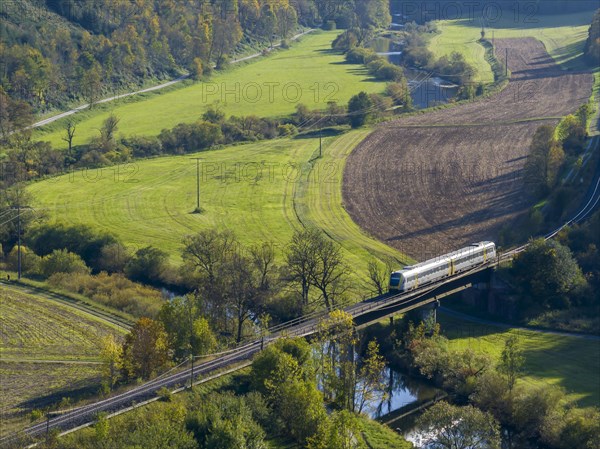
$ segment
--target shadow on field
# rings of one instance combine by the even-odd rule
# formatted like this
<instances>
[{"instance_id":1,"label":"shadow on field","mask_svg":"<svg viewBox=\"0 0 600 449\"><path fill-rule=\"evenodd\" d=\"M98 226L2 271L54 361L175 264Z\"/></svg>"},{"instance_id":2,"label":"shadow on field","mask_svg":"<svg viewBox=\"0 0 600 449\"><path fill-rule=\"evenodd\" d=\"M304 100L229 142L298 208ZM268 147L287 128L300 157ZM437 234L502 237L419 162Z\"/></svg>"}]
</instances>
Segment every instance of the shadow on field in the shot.
<instances>
[{"instance_id":1,"label":"shadow on field","mask_svg":"<svg viewBox=\"0 0 600 449\"><path fill-rule=\"evenodd\" d=\"M72 383L69 387L55 390L45 395L30 399L22 402L17 405L17 408L20 408L28 410L43 409L49 406L57 405L64 398L68 398L73 402L86 398L94 396L98 394L99 388L100 378L96 378L94 379L87 379Z\"/></svg>"},{"instance_id":2,"label":"shadow on field","mask_svg":"<svg viewBox=\"0 0 600 449\"><path fill-rule=\"evenodd\" d=\"M344 134L345 130L333 128L323 128L321 131L317 130L312 131L296 135L293 139L312 139L319 138L320 134L322 138L332 137L336 137L340 135Z\"/></svg>"},{"instance_id":3,"label":"shadow on field","mask_svg":"<svg viewBox=\"0 0 600 449\"><path fill-rule=\"evenodd\" d=\"M546 382L558 385L565 389L567 393L573 393L581 396L576 400L580 406L600 406L600 347L597 342L575 338L557 337L552 340L552 344L548 344L548 338L546 334L545 339L540 338L540 342L537 348L527 347L523 352L526 362L526 370Z\"/></svg>"}]
</instances>

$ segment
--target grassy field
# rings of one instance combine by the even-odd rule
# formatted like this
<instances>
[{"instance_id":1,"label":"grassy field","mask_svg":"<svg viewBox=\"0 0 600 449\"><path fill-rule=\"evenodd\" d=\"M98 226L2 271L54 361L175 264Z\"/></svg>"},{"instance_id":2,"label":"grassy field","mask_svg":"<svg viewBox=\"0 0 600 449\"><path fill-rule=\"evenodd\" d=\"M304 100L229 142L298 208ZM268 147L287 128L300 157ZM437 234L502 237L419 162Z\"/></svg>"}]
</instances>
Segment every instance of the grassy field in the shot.
<instances>
[{"instance_id":1,"label":"grassy field","mask_svg":"<svg viewBox=\"0 0 600 449\"><path fill-rule=\"evenodd\" d=\"M318 138L281 139L209 151L194 155L143 160L121 169L118 177L114 167L75 173L33 184L28 188L35 199L35 207L47 212L52 220L87 224L115 234L133 249L151 244L168 252L175 263L179 262L183 236L211 227L234 230L245 245L270 240L280 249L286 245L295 230L303 226L317 226L342 245L347 259L358 279L363 278L368 257L392 257L403 261L401 254L364 234L344 211L341 196L341 180L346 156L371 130L365 129L324 138L323 158L318 158ZM202 214L192 214L196 204L196 163L190 156L202 156L201 175L201 200Z\"/></svg>"},{"instance_id":2,"label":"grassy field","mask_svg":"<svg viewBox=\"0 0 600 449\"><path fill-rule=\"evenodd\" d=\"M574 14L546 16L536 16L526 19L524 15L515 20L514 11L505 11L502 18L496 22L488 23L485 30L487 39L500 38L534 37L543 42L548 52L556 61L567 69L580 69L585 67L581 57L591 21L591 16L589 12ZM484 48L476 42L481 38L481 23L477 21L471 21L467 19L437 21L440 33L432 38L428 48L438 57L457 51L464 55L468 63L477 70L474 81L493 82L493 76L491 68L485 60Z\"/></svg>"},{"instance_id":3,"label":"grassy field","mask_svg":"<svg viewBox=\"0 0 600 449\"><path fill-rule=\"evenodd\" d=\"M507 338L512 335L517 335L522 346L526 360L525 371L521 381L531 385L546 383L560 386L566 390L570 399L582 407L593 406L600 406L600 345L598 341L539 332L503 328L464 321L441 313L439 319L443 332L451 341L451 347L458 349L469 348L487 353L496 359L499 358Z\"/></svg>"},{"instance_id":4,"label":"grassy field","mask_svg":"<svg viewBox=\"0 0 600 449\"><path fill-rule=\"evenodd\" d=\"M34 409L44 407L59 401L64 397L79 397L83 394L92 394L98 390L100 375L99 354L101 337L110 333L121 334L119 328L99 318L76 309L39 296L30 295L3 284L0 288L0 314L1 318L0 341L0 436L27 425L27 413Z\"/></svg>"},{"instance_id":5,"label":"grassy field","mask_svg":"<svg viewBox=\"0 0 600 449\"><path fill-rule=\"evenodd\" d=\"M324 108L328 101L337 101L343 105L359 91L382 92L386 84L374 81L362 66L344 64L344 56L331 50L331 43L340 31L318 32L304 36L288 50L280 50L269 56L251 62L233 66L225 72L217 73L207 82L200 82L164 93L155 93L110 103L95 110L80 113L73 117L78 121L75 144L85 143L92 137L97 135L102 123L111 112L120 117L119 133L126 135L156 135L163 129L172 127L181 122L192 122L200 118L207 107L219 100L222 110L228 115L256 115L264 117L286 116L294 112L297 103L303 103L312 109ZM64 119L34 133L34 138L51 142L55 148L67 148L62 138Z\"/></svg>"}]
</instances>

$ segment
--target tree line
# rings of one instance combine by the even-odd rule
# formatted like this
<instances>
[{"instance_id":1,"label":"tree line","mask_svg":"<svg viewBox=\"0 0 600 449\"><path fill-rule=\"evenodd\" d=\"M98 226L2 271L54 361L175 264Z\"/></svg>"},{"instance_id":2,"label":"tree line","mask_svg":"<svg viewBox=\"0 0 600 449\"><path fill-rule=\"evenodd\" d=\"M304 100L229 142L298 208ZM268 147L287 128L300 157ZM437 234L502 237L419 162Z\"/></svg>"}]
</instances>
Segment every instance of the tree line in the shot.
<instances>
[{"instance_id":1,"label":"tree line","mask_svg":"<svg viewBox=\"0 0 600 449\"><path fill-rule=\"evenodd\" d=\"M37 112L67 106L70 102L84 99L92 105L104 94L114 94L152 80L173 77L186 71L196 78L210 75L214 66L222 68L241 45L247 47L273 46L275 39L285 42L299 26L312 27L327 23L343 28L357 25L361 29L371 30L375 27L387 27L390 21L389 6L385 0L340 1L336 0L237 0L180 2L173 0L99 0L94 2L74 0L27 0L20 7L19 2L8 3L0 20L5 31L0 47L0 107L5 129L12 130L19 128L30 119L32 109Z\"/></svg>"}]
</instances>

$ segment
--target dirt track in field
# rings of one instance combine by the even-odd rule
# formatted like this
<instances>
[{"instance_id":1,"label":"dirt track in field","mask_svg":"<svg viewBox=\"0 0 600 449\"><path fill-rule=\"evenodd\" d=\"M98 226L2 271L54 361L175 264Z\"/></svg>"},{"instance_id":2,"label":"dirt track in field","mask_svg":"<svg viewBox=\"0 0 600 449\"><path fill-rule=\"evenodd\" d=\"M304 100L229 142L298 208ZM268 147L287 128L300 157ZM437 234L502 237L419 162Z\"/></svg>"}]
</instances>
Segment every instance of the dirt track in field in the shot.
<instances>
[{"instance_id":1,"label":"dirt track in field","mask_svg":"<svg viewBox=\"0 0 600 449\"><path fill-rule=\"evenodd\" d=\"M503 61L508 47L508 64L512 74L510 83L502 92L490 98L458 106L403 118L383 124L360 144L348 158L343 183L344 204L351 217L370 234L418 260L422 260L479 240L495 240L503 227L509 226L530 208L532 203L522 172L532 135L543 124L557 125L559 117L572 113L590 97L594 77L589 73L565 72L557 66L539 41L527 38L495 40L498 59Z\"/></svg>"}]
</instances>

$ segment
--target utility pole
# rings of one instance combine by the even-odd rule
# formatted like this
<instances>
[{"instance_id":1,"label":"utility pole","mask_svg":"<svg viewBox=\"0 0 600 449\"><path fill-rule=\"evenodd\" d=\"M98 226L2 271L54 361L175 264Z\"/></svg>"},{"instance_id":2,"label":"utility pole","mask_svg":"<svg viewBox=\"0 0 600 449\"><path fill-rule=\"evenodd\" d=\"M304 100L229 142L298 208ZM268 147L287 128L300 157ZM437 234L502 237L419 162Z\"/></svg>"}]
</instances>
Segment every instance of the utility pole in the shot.
<instances>
[{"instance_id":1,"label":"utility pole","mask_svg":"<svg viewBox=\"0 0 600 449\"><path fill-rule=\"evenodd\" d=\"M21 280L22 270L22 263L21 242L21 220L20 216L21 212L20 203L20 196L19 194L17 208L18 231L18 280Z\"/></svg>"},{"instance_id":2,"label":"utility pole","mask_svg":"<svg viewBox=\"0 0 600 449\"><path fill-rule=\"evenodd\" d=\"M197 206L194 212L194 213L198 214L201 213L200 202L200 161L204 158L193 158L191 159L196 160L197 164Z\"/></svg>"},{"instance_id":3,"label":"utility pole","mask_svg":"<svg viewBox=\"0 0 600 449\"><path fill-rule=\"evenodd\" d=\"M506 48L505 67L505 76L508 77L508 48Z\"/></svg>"}]
</instances>

